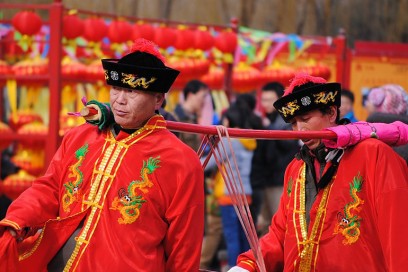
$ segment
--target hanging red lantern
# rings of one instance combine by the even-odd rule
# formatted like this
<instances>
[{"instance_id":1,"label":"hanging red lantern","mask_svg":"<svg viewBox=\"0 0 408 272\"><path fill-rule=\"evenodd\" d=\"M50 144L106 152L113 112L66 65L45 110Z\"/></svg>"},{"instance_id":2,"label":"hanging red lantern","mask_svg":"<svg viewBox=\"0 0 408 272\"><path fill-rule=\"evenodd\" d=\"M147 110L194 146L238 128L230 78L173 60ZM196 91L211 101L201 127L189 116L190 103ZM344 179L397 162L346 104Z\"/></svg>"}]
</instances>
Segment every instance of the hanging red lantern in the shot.
<instances>
[{"instance_id":1,"label":"hanging red lantern","mask_svg":"<svg viewBox=\"0 0 408 272\"><path fill-rule=\"evenodd\" d=\"M210 63L209 60L204 59L176 58L171 58L168 63L170 67L180 71L180 75L177 78L173 85L177 88L183 88L188 81L199 78L207 73L210 67Z\"/></svg>"},{"instance_id":2,"label":"hanging red lantern","mask_svg":"<svg viewBox=\"0 0 408 272\"><path fill-rule=\"evenodd\" d=\"M251 92L259 88L262 84L261 72L257 69L242 62L241 62L234 68L233 72L232 85L233 90L239 93Z\"/></svg>"},{"instance_id":3,"label":"hanging red lantern","mask_svg":"<svg viewBox=\"0 0 408 272\"><path fill-rule=\"evenodd\" d=\"M298 68L297 71L300 72L304 72L313 76L320 77L321 77L327 80L329 79L331 75L331 71L329 67L326 65L322 63L316 63L316 64L312 62L312 64L307 64Z\"/></svg>"},{"instance_id":4,"label":"hanging red lantern","mask_svg":"<svg viewBox=\"0 0 408 272\"><path fill-rule=\"evenodd\" d=\"M113 21L109 24L108 31L108 38L110 39L111 43L123 43L131 39L133 37L131 36L132 30L132 25L128 22L120 19L118 20Z\"/></svg>"},{"instance_id":5,"label":"hanging red lantern","mask_svg":"<svg viewBox=\"0 0 408 272\"><path fill-rule=\"evenodd\" d=\"M82 34L84 30L84 22L76 15L78 14L71 13L73 14L68 14L63 17L63 36L68 39L74 39L82 35Z\"/></svg>"},{"instance_id":6,"label":"hanging red lantern","mask_svg":"<svg viewBox=\"0 0 408 272\"><path fill-rule=\"evenodd\" d=\"M31 110L18 110L10 115L8 122L9 126L14 130L16 131L26 124L33 122L43 122L43 121L42 117L38 114Z\"/></svg>"},{"instance_id":7,"label":"hanging red lantern","mask_svg":"<svg viewBox=\"0 0 408 272\"><path fill-rule=\"evenodd\" d=\"M0 135L11 135L13 133L11 128L6 124L0 121ZM12 143L12 139L11 138L7 140L2 139L4 140L0 141L0 151L1 151L6 148Z\"/></svg>"},{"instance_id":8,"label":"hanging red lantern","mask_svg":"<svg viewBox=\"0 0 408 272\"><path fill-rule=\"evenodd\" d=\"M154 40L155 34L155 29L152 25L148 24L141 23L137 23L133 26L132 33L132 39L135 40L140 39L138 38L143 38L150 41Z\"/></svg>"},{"instance_id":9,"label":"hanging red lantern","mask_svg":"<svg viewBox=\"0 0 408 272\"><path fill-rule=\"evenodd\" d=\"M42 21L39 15L34 12L30 11L21 11L14 15L12 19L12 24L14 28L24 35L28 35L30 36L36 34L40 31L42 25Z\"/></svg>"},{"instance_id":10,"label":"hanging red lantern","mask_svg":"<svg viewBox=\"0 0 408 272\"><path fill-rule=\"evenodd\" d=\"M214 38L209 31L199 29L195 31L195 48L200 49L204 51L211 49L214 46L215 40Z\"/></svg>"},{"instance_id":11,"label":"hanging red lantern","mask_svg":"<svg viewBox=\"0 0 408 272\"><path fill-rule=\"evenodd\" d=\"M99 42L106 36L108 29L108 27L103 19L101 18L92 17L84 20L84 31L83 35L86 40L93 42Z\"/></svg>"},{"instance_id":12,"label":"hanging red lantern","mask_svg":"<svg viewBox=\"0 0 408 272\"><path fill-rule=\"evenodd\" d=\"M63 78L63 79L78 80L82 78L85 72L86 66L80 62L76 61L71 58L66 56L67 57L64 57L61 63L61 74Z\"/></svg>"},{"instance_id":13,"label":"hanging red lantern","mask_svg":"<svg viewBox=\"0 0 408 272\"><path fill-rule=\"evenodd\" d=\"M221 89L224 87L225 74L224 69L220 68L221 67L212 66L209 70L209 72L202 76L200 79L210 87L210 88L214 90Z\"/></svg>"},{"instance_id":14,"label":"hanging red lantern","mask_svg":"<svg viewBox=\"0 0 408 272\"><path fill-rule=\"evenodd\" d=\"M220 32L219 34L215 39L215 47L224 53L234 53L236 49L238 42L237 34L234 32L230 31Z\"/></svg>"},{"instance_id":15,"label":"hanging red lantern","mask_svg":"<svg viewBox=\"0 0 408 272\"><path fill-rule=\"evenodd\" d=\"M265 67L261 73L262 80L264 83L271 82L278 82L282 84L284 86L288 86L290 82L290 80L294 77L295 71L294 69L290 67L273 65L268 65L270 66Z\"/></svg>"},{"instance_id":16,"label":"hanging red lantern","mask_svg":"<svg viewBox=\"0 0 408 272\"><path fill-rule=\"evenodd\" d=\"M168 48L170 46L174 45L174 42L176 34L176 30L172 28L168 27L157 27L155 33L155 43L160 47L164 49Z\"/></svg>"},{"instance_id":17,"label":"hanging red lantern","mask_svg":"<svg viewBox=\"0 0 408 272\"><path fill-rule=\"evenodd\" d=\"M174 45L176 49L181 50L186 50L192 48L194 48L195 44L195 40L196 36L195 35L195 31L188 29L179 29L175 32L177 33Z\"/></svg>"},{"instance_id":18,"label":"hanging red lantern","mask_svg":"<svg viewBox=\"0 0 408 272\"><path fill-rule=\"evenodd\" d=\"M85 78L91 81L104 81L104 71L102 66L100 60L95 60L86 66L85 71Z\"/></svg>"},{"instance_id":19,"label":"hanging red lantern","mask_svg":"<svg viewBox=\"0 0 408 272\"><path fill-rule=\"evenodd\" d=\"M6 195L9 198L13 200L15 199L23 192L28 188L31 187L32 183L35 179L35 176L33 176L29 174L25 171L23 170L19 170L19 172L15 174L10 175L5 178L3 182L0 182L0 191Z\"/></svg>"}]
</instances>

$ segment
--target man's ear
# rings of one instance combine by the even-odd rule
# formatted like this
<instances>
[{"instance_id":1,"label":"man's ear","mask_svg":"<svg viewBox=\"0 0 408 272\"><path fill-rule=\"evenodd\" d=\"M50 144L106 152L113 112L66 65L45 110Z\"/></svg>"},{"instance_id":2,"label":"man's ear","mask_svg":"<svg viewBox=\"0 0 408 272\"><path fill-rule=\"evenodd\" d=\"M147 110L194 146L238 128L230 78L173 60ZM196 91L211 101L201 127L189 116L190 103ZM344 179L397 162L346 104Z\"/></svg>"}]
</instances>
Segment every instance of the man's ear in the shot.
<instances>
[{"instance_id":1,"label":"man's ear","mask_svg":"<svg viewBox=\"0 0 408 272\"><path fill-rule=\"evenodd\" d=\"M159 110L161 107L163 103L165 98L165 94L163 93L157 93L155 94L156 102L155 110Z\"/></svg>"},{"instance_id":2,"label":"man's ear","mask_svg":"<svg viewBox=\"0 0 408 272\"><path fill-rule=\"evenodd\" d=\"M337 118L338 111L336 106L330 106L330 111L329 115L330 117L330 122L335 123Z\"/></svg>"}]
</instances>

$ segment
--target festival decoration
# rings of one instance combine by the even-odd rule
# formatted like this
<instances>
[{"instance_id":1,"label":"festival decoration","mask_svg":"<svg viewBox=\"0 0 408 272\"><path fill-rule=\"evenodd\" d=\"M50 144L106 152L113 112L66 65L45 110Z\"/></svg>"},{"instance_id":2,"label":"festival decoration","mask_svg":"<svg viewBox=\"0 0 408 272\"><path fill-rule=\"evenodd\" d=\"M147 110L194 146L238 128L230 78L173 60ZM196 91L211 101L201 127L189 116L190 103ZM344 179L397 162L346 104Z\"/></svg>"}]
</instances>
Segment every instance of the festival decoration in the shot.
<instances>
[{"instance_id":1,"label":"festival decoration","mask_svg":"<svg viewBox=\"0 0 408 272\"><path fill-rule=\"evenodd\" d=\"M199 27L195 32L195 48L205 51L206 51L210 49L214 46L215 40L213 36L211 34L206 28L207 27Z\"/></svg>"},{"instance_id":2,"label":"festival decoration","mask_svg":"<svg viewBox=\"0 0 408 272\"><path fill-rule=\"evenodd\" d=\"M274 63L264 68L261 72L261 76L262 80L264 83L271 82L278 82L282 84L284 86L289 86L290 81L293 77L295 73L295 69L291 67L287 66L283 66L278 63L279 62L274 62Z\"/></svg>"},{"instance_id":3,"label":"festival decoration","mask_svg":"<svg viewBox=\"0 0 408 272\"><path fill-rule=\"evenodd\" d=\"M176 34L176 30L170 27L162 26L161 26L157 28L156 29L154 37L154 41L160 48L165 49L169 47L170 46L174 45L174 42Z\"/></svg>"},{"instance_id":4,"label":"festival decoration","mask_svg":"<svg viewBox=\"0 0 408 272\"><path fill-rule=\"evenodd\" d=\"M74 39L82 35L82 34L84 30L84 23L77 15L75 11L70 11L68 14L63 17L63 28L62 32L64 37L68 39Z\"/></svg>"},{"instance_id":5,"label":"festival decoration","mask_svg":"<svg viewBox=\"0 0 408 272\"><path fill-rule=\"evenodd\" d=\"M238 41L238 37L236 33L232 31L226 31L219 33L219 34L215 39L215 47L224 53L228 53L233 54L235 51L237 47Z\"/></svg>"},{"instance_id":6,"label":"festival decoration","mask_svg":"<svg viewBox=\"0 0 408 272\"><path fill-rule=\"evenodd\" d=\"M30 36L36 34L40 31L42 25L42 21L39 15L34 12L30 11L20 11L14 15L12 19L12 23L13 27L21 33L21 34Z\"/></svg>"},{"instance_id":7,"label":"festival decoration","mask_svg":"<svg viewBox=\"0 0 408 272\"><path fill-rule=\"evenodd\" d=\"M23 126L29 123L36 122L43 122L43 120L41 116L33 111L29 109L25 109L23 110L18 110L10 115L8 122L9 126L14 130L17 131Z\"/></svg>"},{"instance_id":8,"label":"festival decoration","mask_svg":"<svg viewBox=\"0 0 408 272\"><path fill-rule=\"evenodd\" d=\"M206 59L178 58L174 57L169 59L168 65L174 69L181 71L179 75L172 86L178 88L183 88L186 83L192 79L199 78L207 73L210 67L210 62Z\"/></svg>"},{"instance_id":9,"label":"festival decoration","mask_svg":"<svg viewBox=\"0 0 408 272\"><path fill-rule=\"evenodd\" d=\"M30 174L23 170L19 170L16 174L13 174L6 177L3 181L4 182L0 182L0 192L4 193L7 197L13 200L15 199L23 192L31 186L36 177Z\"/></svg>"},{"instance_id":10,"label":"festival decoration","mask_svg":"<svg viewBox=\"0 0 408 272\"><path fill-rule=\"evenodd\" d=\"M296 72L304 72L311 75L324 78L324 79L328 80L330 77L331 73L330 68L326 65L322 63L318 62L317 64L314 60L310 60L308 63L297 68Z\"/></svg>"},{"instance_id":11,"label":"festival decoration","mask_svg":"<svg viewBox=\"0 0 408 272\"><path fill-rule=\"evenodd\" d=\"M144 23L143 21L139 21L133 26L132 33L132 39L135 40L141 38L143 38L149 40L154 40L155 36L155 28L150 24Z\"/></svg>"},{"instance_id":12,"label":"festival decoration","mask_svg":"<svg viewBox=\"0 0 408 272\"><path fill-rule=\"evenodd\" d=\"M234 68L233 72L232 83L232 88L235 92L240 93L244 93L254 91L262 85L262 81L261 72L257 69L243 62L241 62Z\"/></svg>"},{"instance_id":13,"label":"festival decoration","mask_svg":"<svg viewBox=\"0 0 408 272\"><path fill-rule=\"evenodd\" d=\"M175 32L177 33L174 45L175 48L179 50L185 50L194 48L196 45L196 38L195 31L187 28L184 26L180 26L178 30Z\"/></svg>"},{"instance_id":14,"label":"festival decoration","mask_svg":"<svg viewBox=\"0 0 408 272\"><path fill-rule=\"evenodd\" d=\"M108 29L107 35L110 40L111 43L123 43L131 39L133 37L131 36L132 30L132 25L128 22L122 19L118 19L113 21L109 24Z\"/></svg>"},{"instance_id":15,"label":"festival decoration","mask_svg":"<svg viewBox=\"0 0 408 272\"><path fill-rule=\"evenodd\" d=\"M41 122L33 122L24 125L16 132L20 135L32 136L30 137L26 137L20 141L17 147L16 153L11 159L14 164L23 169L29 173L33 175L39 175L43 173L44 169L44 158L45 154L44 149L44 141L36 136L46 136L48 133L48 127Z\"/></svg>"},{"instance_id":16,"label":"festival decoration","mask_svg":"<svg viewBox=\"0 0 408 272\"><path fill-rule=\"evenodd\" d=\"M62 78L65 80L78 80L82 79L86 69L86 66L80 62L73 59L67 56L66 56L62 59L61 66L61 70Z\"/></svg>"},{"instance_id":17,"label":"festival decoration","mask_svg":"<svg viewBox=\"0 0 408 272\"><path fill-rule=\"evenodd\" d=\"M104 78L104 71L102 66L100 60L95 60L93 61L85 67L85 76L86 80L94 82L97 81L102 80L103 82Z\"/></svg>"},{"instance_id":18,"label":"festival decoration","mask_svg":"<svg viewBox=\"0 0 408 272\"><path fill-rule=\"evenodd\" d=\"M12 134L13 132L11 128L6 124L4 122L0 122L0 135L5 135ZM12 142L12 140L10 139L4 140L4 139L0 141L0 151L1 151L9 146Z\"/></svg>"},{"instance_id":19,"label":"festival decoration","mask_svg":"<svg viewBox=\"0 0 408 272\"><path fill-rule=\"evenodd\" d=\"M106 35L108 30L108 26L102 18L92 17L84 20L84 30L83 37L87 40L91 42L101 42L102 40Z\"/></svg>"},{"instance_id":20,"label":"festival decoration","mask_svg":"<svg viewBox=\"0 0 408 272\"><path fill-rule=\"evenodd\" d=\"M223 89L224 85L225 77L225 73L224 69L221 68L214 65L210 67L209 72L201 77L200 79L210 87L211 89L216 90Z\"/></svg>"}]
</instances>

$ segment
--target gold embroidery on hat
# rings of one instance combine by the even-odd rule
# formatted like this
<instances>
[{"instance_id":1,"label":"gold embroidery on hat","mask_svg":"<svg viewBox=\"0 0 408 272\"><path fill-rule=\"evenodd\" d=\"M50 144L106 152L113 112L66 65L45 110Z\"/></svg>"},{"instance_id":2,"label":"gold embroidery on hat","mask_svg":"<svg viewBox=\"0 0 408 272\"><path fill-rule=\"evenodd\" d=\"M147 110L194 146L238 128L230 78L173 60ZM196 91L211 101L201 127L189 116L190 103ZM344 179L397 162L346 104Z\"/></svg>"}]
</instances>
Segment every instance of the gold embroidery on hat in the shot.
<instances>
[{"instance_id":1,"label":"gold embroidery on hat","mask_svg":"<svg viewBox=\"0 0 408 272\"><path fill-rule=\"evenodd\" d=\"M288 102L286 105L286 107L283 107L278 111L284 115L284 117L287 117L287 115L294 115L295 111L299 109L300 107L301 106L297 105L297 100L293 100L295 101Z\"/></svg>"},{"instance_id":2,"label":"gold embroidery on hat","mask_svg":"<svg viewBox=\"0 0 408 272\"><path fill-rule=\"evenodd\" d=\"M148 85L152 83L158 78L153 77L148 81L146 81L147 79L143 77L139 78L136 75L132 74L122 73L122 82L128 85L133 88L139 87L140 86L146 89L150 86Z\"/></svg>"},{"instance_id":3,"label":"gold embroidery on hat","mask_svg":"<svg viewBox=\"0 0 408 272\"><path fill-rule=\"evenodd\" d=\"M110 72L108 70L104 70L105 80L108 80L109 78L108 72Z\"/></svg>"},{"instance_id":4,"label":"gold embroidery on hat","mask_svg":"<svg viewBox=\"0 0 408 272\"><path fill-rule=\"evenodd\" d=\"M319 92L321 93L314 94L315 99L315 103L320 103L327 104L329 102L335 102L335 98L337 94L337 91L333 92L335 93L331 92L327 92L329 93L323 92Z\"/></svg>"}]
</instances>

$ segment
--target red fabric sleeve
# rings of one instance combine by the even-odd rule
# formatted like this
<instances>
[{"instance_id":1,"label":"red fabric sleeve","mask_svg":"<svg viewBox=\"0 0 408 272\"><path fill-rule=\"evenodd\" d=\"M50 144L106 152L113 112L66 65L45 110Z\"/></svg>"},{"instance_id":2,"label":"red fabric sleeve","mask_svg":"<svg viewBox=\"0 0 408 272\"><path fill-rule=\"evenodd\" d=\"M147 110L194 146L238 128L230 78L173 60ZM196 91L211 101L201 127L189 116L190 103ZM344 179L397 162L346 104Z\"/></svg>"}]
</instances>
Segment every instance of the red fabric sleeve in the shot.
<instances>
[{"instance_id":1,"label":"red fabric sleeve","mask_svg":"<svg viewBox=\"0 0 408 272\"><path fill-rule=\"evenodd\" d=\"M167 233L164 239L164 245L167 258L166 265L166 271L198 271L201 252L201 246L204 233L204 174L197 156L194 152L189 153L185 153L184 162L185 167L174 172L173 178L169 178L169 182L177 182L177 190L166 212L166 216L169 225ZM179 160L181 158L174 158Z\"/></svg>"},{"instance_id":2,"label":"red fabric sleeve","mask_svg":"<svg viewBox=\"0 0 408 272\"><path fill-rule=\"evenodd\" d=\"M17 243L15 237L12 236L8 230L1 230L0 233L0 271L5 271L14 272L19 270L17 268L18 264L18 260Z\"/></svg>"},{"instance_id":3,"label":"red fabric sleeve","mask_svg":"<svg viewBox=\"0 0 408 272\"><path fill-rule=\"evenodd\" d=\"M373 190L374 201L377 213L377 217L378 233L388 271L401 271L401 267L408 267L408 261L406 247L408 243L408 235L406 235L406 228L408 221L406 214L406 207L408 207L408 171L406 163L389 147L380 150L377 154L376 164L369 165L373 167L370 177L376 186Z\"/></svg>"}]
</instances>

